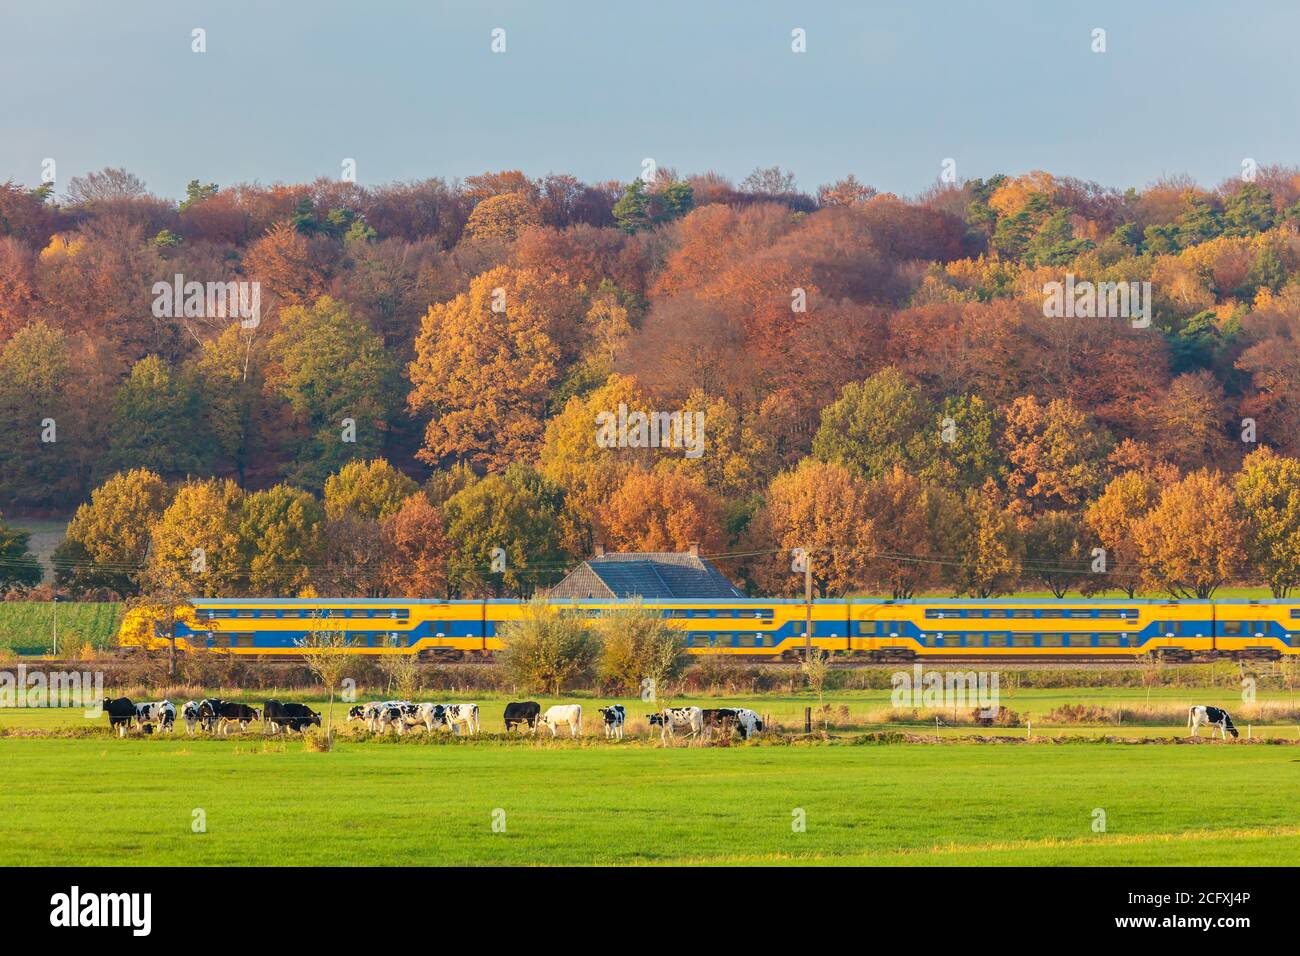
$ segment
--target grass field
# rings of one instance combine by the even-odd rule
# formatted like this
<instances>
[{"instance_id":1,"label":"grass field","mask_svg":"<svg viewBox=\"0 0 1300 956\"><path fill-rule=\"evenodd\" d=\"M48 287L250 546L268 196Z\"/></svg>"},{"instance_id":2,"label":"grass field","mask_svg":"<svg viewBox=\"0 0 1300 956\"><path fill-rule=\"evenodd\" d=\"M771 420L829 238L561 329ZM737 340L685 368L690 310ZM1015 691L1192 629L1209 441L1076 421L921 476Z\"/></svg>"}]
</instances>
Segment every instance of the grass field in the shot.
<instances>
[{"instance_id":1,"label":"grass field","mask_svg":"<svg viewBox=\"0 0 1300 956\"><path fill-rule=\"evenodd\" d=\"M51 602L0 601L0 647L22 654L50 654L53 645L55 604ZM88 642L97 647L115 646L124 606L118 603L62 602L57 605L60 648L67 648L73 640L79 644Z\"/></svg>"},{"instance_id":2,"label":"grass field","mask_svg":"<svg viewBox=\"0 0 1300 956\"><path fill-rule=\"evenodd\" d=\"M6 785L0 823L0 865L59 864L733 864L1287 864L1300 858L1300 753L1294 747L1061 745L749 745L726 748L504 743L432 746L341 742L332 753L308 752L300 741L0 738ZM192 832L196 810L202 811L207 832ZM1105 812L1106 832L1093 831L1098 810Z\"/></svg>"}]
</instances>

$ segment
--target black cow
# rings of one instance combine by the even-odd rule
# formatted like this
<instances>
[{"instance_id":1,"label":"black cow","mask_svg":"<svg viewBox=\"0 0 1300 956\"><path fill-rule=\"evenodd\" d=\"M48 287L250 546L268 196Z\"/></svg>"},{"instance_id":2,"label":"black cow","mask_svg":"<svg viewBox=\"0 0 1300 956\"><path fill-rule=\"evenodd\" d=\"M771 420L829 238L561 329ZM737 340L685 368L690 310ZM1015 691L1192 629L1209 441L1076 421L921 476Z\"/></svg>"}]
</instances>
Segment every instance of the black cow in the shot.
<instances>
[{"instance_id":1,"label":"black cow","mask_svg":"<svg viewBox=\"0 0 1300 956\"><path fill-rule=\"evenodd\" d=\"M290 732L299 731L310 725L321 726L320 714L301 704L295 703L283 703L277 700L268 700L264 702L263 717L272 734L278 734L282 727L287 728Z\"/></svg>"},{"instance_id":2,"label":"black cow","mask_svg":"<svg viewBox=\"0 0 1300 956\"><path fill-rule=\"evenodd\" d=\"M262 719L259 711L242 703L224 701L214 698L202 700L200 707L200 719L210 731L214 730L223 735L227 732L230 723L238 723L242 733L248 723Z\"/></svg>"},{"instance_id":3,"label":"black cow","mask_svg":"<svg viewBox=\"0 0 1300 956\"><path fill-rule=\"evenodd\" d=\"M505 732L509 732L517 725L526 725L531 730L536 731L537 720L541 710L539 702L526 701L528 702L513 702L506 705L504 713Z\"/></svg>"},{"instance_id":4,"label":"black cow","mask_svg":"<svg viewBox=\"0 0 1300 956\"><path fill-rule=\"evenodd\" d=\"M125 697L114 699L105 698L102 702L102 708L108 714L110 722L110 729L116 729L120 737L125 735L127 730L136 718L136 707L130 699Z\"/></svg>"}]
</instances>

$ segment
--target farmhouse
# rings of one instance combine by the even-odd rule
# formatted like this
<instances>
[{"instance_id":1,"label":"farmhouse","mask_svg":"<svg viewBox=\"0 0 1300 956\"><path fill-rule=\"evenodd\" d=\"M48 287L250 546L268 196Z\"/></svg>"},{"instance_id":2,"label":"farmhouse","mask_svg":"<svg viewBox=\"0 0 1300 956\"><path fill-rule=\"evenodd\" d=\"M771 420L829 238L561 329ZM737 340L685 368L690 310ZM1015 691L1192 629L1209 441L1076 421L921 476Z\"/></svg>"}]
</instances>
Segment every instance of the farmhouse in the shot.
<instances>
[{"instance_id":1,"label":"farmhouse","mask_svg":"<svg viewBox=\"0 0 1300 956\"><path fill-rule=\"evenodd\" d=\"M597 545L595 554L571 572L547 593L552 598L603 599L607 598L680 599L715 600L745 597L712 563L700 557L698 546L692 545L687 552L647 552L605 553L603 546Z\"/></svg>"}]
</instances>

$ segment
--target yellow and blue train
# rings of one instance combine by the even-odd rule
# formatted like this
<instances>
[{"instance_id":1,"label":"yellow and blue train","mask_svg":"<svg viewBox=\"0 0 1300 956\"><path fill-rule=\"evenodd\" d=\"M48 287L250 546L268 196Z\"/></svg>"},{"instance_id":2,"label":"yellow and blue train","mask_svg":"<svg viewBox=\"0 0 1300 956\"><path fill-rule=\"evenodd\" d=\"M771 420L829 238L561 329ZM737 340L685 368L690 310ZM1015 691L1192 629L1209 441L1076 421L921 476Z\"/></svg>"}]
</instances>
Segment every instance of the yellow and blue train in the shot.
<instances>
[{"instance_id":1,"label":"yellow and blue train","mask_svg":"<svg viewBox=\"0 0 1300 956\"><path fill-rule=\"evenodd\" d=\"M723 654L758 660L798 660L808 644L834 656L879 661L901 661L929 658L1110 658L1153 654L1170 660L1273 659L1300 653L1300 601L1271 600L1182 601L1136 600L925 599L895 600L862 598L814 600L740 598L724 600L668 600L639 602L684 632L689 654ZM364 654L400 653L445 660L488 659L501 647L501 629L524 615L528 602L517 600L305 599L195 599L194 625L178 624L176 645L184 650L219 649L238 655L293 656L306 635L325 630L343 634L346 652ZM595 619L624 601L555 599L556 605ZM811 618L811 638L805 641L806 622Z\"/></svg>"}]
</instances>

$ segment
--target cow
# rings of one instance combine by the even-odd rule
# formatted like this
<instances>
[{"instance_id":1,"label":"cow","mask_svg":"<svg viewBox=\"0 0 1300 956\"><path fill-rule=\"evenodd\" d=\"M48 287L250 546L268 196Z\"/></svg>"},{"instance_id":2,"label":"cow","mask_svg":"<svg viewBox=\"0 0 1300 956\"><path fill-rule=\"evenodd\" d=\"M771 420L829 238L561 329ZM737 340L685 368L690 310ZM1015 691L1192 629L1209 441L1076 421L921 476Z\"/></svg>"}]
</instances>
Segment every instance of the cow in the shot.
<instances>
[{"instance_id":1,"label":"cow","mask_svg":"<svg viewBox=\"0 0 1300 956\"><path fill-rule=\"evenodd\" d=\"M573 737L580 736L582 729L582 705L573 705L558 705L550 707L540 718L540 723L550 729L553 737L557 736L557 724L567 724Z\"/></svg>"},{"instance_id":2,"label":"cow","mask_svg":"<svg viewBox=\"0 0 1300 956\"><path fill-rule=\"evenodd\" d=\"M160 731L174 731L176 713L174 705L168 699L158 702L135 704L135 722L145 733L153 733L153 725L157 724Z\"/></svg>"},{"instance_id":3,"label":"cow","mask_svg":"<svg viewBox=\"0 0 1300 956\"><path fill-rule=\"evenodd\" d=\"M655 712L647 715L648 729L648 734L653 734L654 727L658 726L662 728L664 722L663 713Z\"/></svg>"},{"instance_id":4,"label":"cow","mask_svg":"<svg viewBox=\"0 0 1300 956\"><path fill-rule=\"evenodd\" d=\"M106 698L102 700L102 709L109 715L110 729L116 729L119 737L123 737L137 717L136 707L130 699L125 697L113 699Z\"/></svg>"},{"instance_id":5,"label":"cow","mask_svg":"<svg viewBox=\"0 0 1300 956\"><path fill-rule=\"evenodd\" d=\"M187 733L193 734L200 721L199 714L199 706L198 702L192 700L185 703L182 707L181 716L187 727Z\"/></svg>"},{"instance_id":6,"label":"cow","mask_svg":"<svg viewBox=\"0 0 1300 956\"><path fill-rule=\"evenodd\" d=\"M729 737L733 729L739 729L742 739L748 740L764 729L762 719L755 711L744 708L703 709L702 715L706 738L710 738L714 727L722 729Z\"/></svg>"},{"instance_id":7,"label":"cow","mask_svg":"<svg viewBox=\"0 0 1300 956\"><path fill-rule=\"evenodd\" d=\"M478 704L452 704L436 705L439 709L439 715L438 720L455 734L459 734L461 726L465 728L470 735L478 735L480 728Z\"/></svg>"},{"instance_id":8,"label":"cow","mask_svg":"<svg viewBox=\"0 0 1300 956\"><path fill-rule=\"evenodd\" d=\"M245 704L210 698L202 701L199 707L200 720L210 730L214 730L221 735L226 735L230 724L238 724L241 733L245 730L248 723L261 720L261 712Z\"/></svg>"},{"instance_id":9,"label":"cow","mask_svg":"<svg viewBox=\"0 0 1300 956\"><path fill-rule=\"evenodd\" d=\"M612 705L598 709L603 718L606 738L623 739L626 714L624 705Z\"/></svg>"},{"instance_id":10,"label":"cow","mask_svg":"<svg viewBox=\"0 0 1300 956\"><path fill-rule=\"evenodd\" d=\"M685 707L681 708L667 708L662 711L661 732L661 740L665 740L669 737L674 736L677 729L684 728L689 730L688 737L701 735L703 730L703 711L697 707Z\"/></svg>"},{"instance_id":11,"label":"cow","mask_svg":"<svg viewBox=\"0 0 1300 956\"><path fill-rule=\"evenodd\" d=\"M301 704L293 703L283 703L275 699L264 701L263 716L267 727L272 734L278 734L282 727L290 732L303 730L306 726L313 725L320 726L320 714Z\"/></svg>"},{"instance_id":12,"label":"cow","mask_svg":"<svg viewBox=\"0 0 1300 956\"><path fill-rule=\"evenodd\" d=\"M368 729L372 732L379 732L381 717L384 711L408 702L390 701L372 702L351 707L348 713L348 722L355 720L364 721Z\"/></svg>"},{"instance_id":13,"label":"cow","mask_svg":"<svg viewBox=\"0 0 1300 956\"><path fill-rule=\"evenodd\" d=\"M377 728L380 733L386 732L387 728L391 723L399 736L403 734L406 728L424 726L427 732L432 733L443 721L442 709L440 705L429 703L418 703L404 702L386 702L380 706Z\"/></svg>"},{"instance_id":14,"label":"cow","mask_svg":"<svg viewBox=\"0 0 1300 956\"><path fill-rule=\"evenodd\" d=\"M541 708L537 702L529 701L525 702L513 702L506 705L504 716L505 730L508 734L517 725L521 726L525 725L534 733L536 732L537 724Z\"/></svg>"},{"instance_id":15,"label":"cow","mask_svg":"<svg viewBox=\"0 0 1300 956\"><path fill-rule=\"evenodd\" d=\"M1189 714L1188 725L1192 730L1191 736L1199 736L1199 729L1202 724L1208 724L1211 728L1211 738L1215 728L1219 729L1223 740L1229 732L1235 738L1239 738L1239 733L1233 724L1230 716L1227 711L1214 706L1202 705L1197 705L1189 708Z\"/></svg>"}]
</instances>

